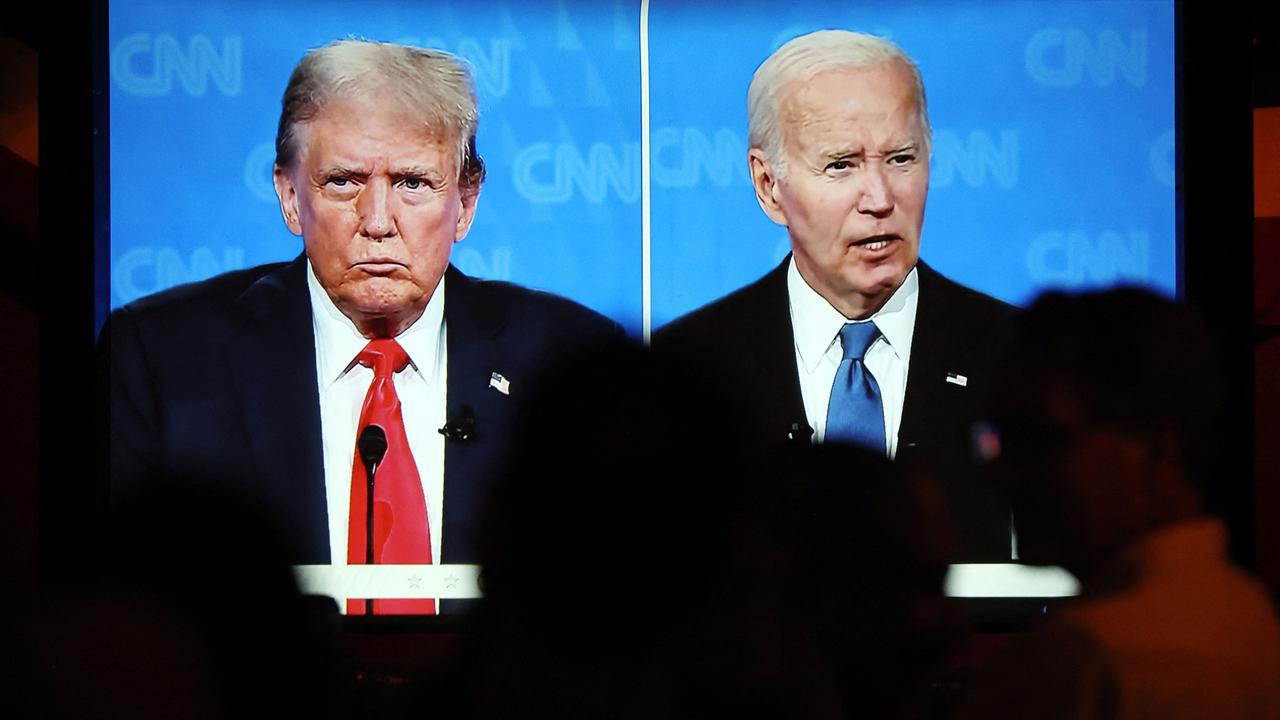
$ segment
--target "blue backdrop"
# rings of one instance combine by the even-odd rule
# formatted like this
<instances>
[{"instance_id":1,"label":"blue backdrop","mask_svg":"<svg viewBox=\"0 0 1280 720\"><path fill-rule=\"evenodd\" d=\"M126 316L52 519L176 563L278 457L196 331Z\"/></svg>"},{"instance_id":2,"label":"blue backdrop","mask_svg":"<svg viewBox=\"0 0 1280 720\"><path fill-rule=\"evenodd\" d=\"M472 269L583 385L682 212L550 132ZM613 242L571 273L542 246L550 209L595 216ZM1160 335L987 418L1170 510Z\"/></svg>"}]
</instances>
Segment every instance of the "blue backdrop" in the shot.
<instances>
[{"instance_id":1,"label":"blue backdrop","mask_svg":"<svg viewBox=\"0 0 1280 720\"><path fill-rule=\"evenodd\" d=\"M1171 2L889 2L700 4L658 0L649 9L652 318L654 327L756 278L786 254L787 235L758 209L747 176L745 95L752 72L774 48L797 34L828 26L862 30L891 37L918 61L926 84L935 140L922 255L942 272L1019 304L1045 286L1087 286L1134 280L1172 293L1177 286L1173 8ZM443 48L472 62L482 110L478 146L490 169L471 234L455 248L454 261L463 271L559 292L606 313L639 335L643 310L641 139L641 8L638 2L431 3L384 0L359 3L214 1L188 4L119 0L110 4L111 308L172 285L239 267L295 257L302 244L283 227L271 185L274 131L287 74L306 50L349 35Z\"/></svg>"}]
</instances>

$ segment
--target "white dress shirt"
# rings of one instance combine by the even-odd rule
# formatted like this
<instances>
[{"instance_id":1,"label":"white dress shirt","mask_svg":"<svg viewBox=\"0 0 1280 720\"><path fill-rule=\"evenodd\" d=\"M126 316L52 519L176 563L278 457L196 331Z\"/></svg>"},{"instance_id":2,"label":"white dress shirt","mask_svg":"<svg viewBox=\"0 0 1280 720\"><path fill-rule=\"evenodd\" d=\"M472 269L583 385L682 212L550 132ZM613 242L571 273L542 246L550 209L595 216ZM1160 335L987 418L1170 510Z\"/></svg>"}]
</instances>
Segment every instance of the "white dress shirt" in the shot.
<instances>
[{"instance_id":1,"label":"white dress shirt","mask_svg":"<svg viewBox=\"0 0 1280 720\"><path fill-rule=\"evenodd\" d=\"M807 283L800 274L793 256L789 264L787 281L797 365L807 421L814 430L813 442L824 442L831 388L843 355L839 335L841 328L850 321ZM886 304L869 319L880 329L881 336L874 341L864 357L865 368L874 376L880 388L883 405L887 456L895 457L905 394L918 297L918 274L914 267Z\"/></svg>"},{"instance_id":2,"label":"white dress shirt","mask_svg":"<svg viewBox=\"0 0 1280 720\"><path fill-rule=\"evenodd\" d=\"M319 394L331 562L335 565L346 565L350 497L357 428L362 405L374 375L373 370L353 361L369 341L360 334L353 322L338 309L321 286L308 261L308 284L311 300ZM427 508L433 561L439 564L443 527L443 503L444 437L436 431L445 424L447 376L446 329L444 319L444 283L441 279L419 320L395 339L407 353L410 364L393 376L393 384L401 402L406 434L422 482Z\"/></svg>"}]
</instances>

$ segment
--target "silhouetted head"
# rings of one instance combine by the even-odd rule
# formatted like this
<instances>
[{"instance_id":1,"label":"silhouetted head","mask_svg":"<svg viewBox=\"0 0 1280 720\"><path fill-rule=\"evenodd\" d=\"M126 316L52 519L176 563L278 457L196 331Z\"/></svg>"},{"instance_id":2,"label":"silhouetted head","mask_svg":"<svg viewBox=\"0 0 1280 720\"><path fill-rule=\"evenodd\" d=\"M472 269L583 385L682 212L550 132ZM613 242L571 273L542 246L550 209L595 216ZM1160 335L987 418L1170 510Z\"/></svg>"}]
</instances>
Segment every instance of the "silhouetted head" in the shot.
<instances>
[{"instance_id":1,"label":"silhouetted head","mask_svg":"<svg viewBox=\"0 0 1280 720\"><path fill-rule=\"evenodd\" d=\"M301 596L287 560L287 552L276 524L257 507L222 489L217 478L155 478L127 501L111 516L110 564L102 633L119 654L133 656L121 667L140 668L174 662L201 671L212 692L213 705L206 708L219 717L276 717L295 713L309 717L329 717L334 705L333 659L316 609ZM161 666L158 679L132 678L135 693L159 693L172 670ZM129 623L148 624L140 615L156 615L159 630L131 631ZM171 626L187 633L174 635L190 644L179 647L161 635ZM121 622L121 629L110 628L110 622ZM133 613L119 610L133 606Z\"/></svg>"},{"instance_id":2,"label":"silhouetted head","mask_svg":"<svg viewBox=\"0 0 1280 720\"><path fill-rule=\"evenodd\" d=\"M1020 317L1009 357L1007 376L996 403L1001 436L1000 471L1009 485L1021 557L1027 561L1061 564L1084 574L1104 556L1153 528L1197 514L1200 500L1196 469L1213 451L1214 417L1219 404L1220 380L1204 328L1187 308L1143 289L1124 288L1072 295L1054 292L1042 296Z\"/></svg>"},{"instance_id":3,"label":"silhouetted head","mask_svg":"<svg viewBox=\"0 0 1280 720\"><path fill-rule=\"evenodd\" d=\"M924 672L940 659L959 632L959 621L943 595L942 584L955 543L940 490L926 477L905 474L882 455L853 446L828 444L795 448L779 476L761 519L775 530L766 539L785 563L783 612L794 614L813 636L839 682L848 709L868 712L868 716L897 716L902 702L912 697Z\"/></svg>"},{"instance_id":4,"label":"silhouetted head","mask_svg":"<svg viewBox=\"0 0 1280 720\"><path fill-rule=\"evenodd\" d=\"M707 426L698 409L709 407L700 387L674 368L639 348L625 347L592 353L557 367L539 386L520 449L495 489L492 511L483 534L483 588L488 602L509 612L540 641L571 654L625 654L656 639L666 629L706 607L731 550L728 539L730 519L746 493L736 447Z\"/></svg>"}]
</instances>

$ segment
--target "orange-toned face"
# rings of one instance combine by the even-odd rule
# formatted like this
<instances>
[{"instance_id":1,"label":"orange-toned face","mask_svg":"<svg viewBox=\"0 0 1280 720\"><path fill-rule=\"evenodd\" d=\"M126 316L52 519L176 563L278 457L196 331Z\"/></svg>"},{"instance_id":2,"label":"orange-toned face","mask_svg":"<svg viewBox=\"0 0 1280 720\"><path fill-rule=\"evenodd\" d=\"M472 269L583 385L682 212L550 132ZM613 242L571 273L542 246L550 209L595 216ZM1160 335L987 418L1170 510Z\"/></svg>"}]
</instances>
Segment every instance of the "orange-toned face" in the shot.
<instances>
[{"instance_id":1,"label":"orange-toned face","mask_svg":"<svg viewBox=\"0 0 1280 720\"><path fill-rule=\"evenodd\" d=\"M334 99L297 132L300 151L293 167L275 169L275 183L285 221L291 231L303 237L305 250L321 285L336 305L367 337L399 335L422 314L448 265L453 244L465 236L473 219L478 191L459 187L455 146L404 114L388 113L373 99Z\"/></svg>"},{"instance_id":2,"label":"orange-toned face","mask_svg":"<svg viewBox=\"0 0 1280 720\"><path fill-rule=\"evenodd\" d=\"M804 280L850 319L868 317L886 302L917 262L929 179L929 156L910 72L902 62L892 60L865 67L827 69L806 82L794 82L785 87L780 108L786 171L779 178L760 149L751 149L750 161L758 198L767 215L789 230L795 261Z\"/></svg>"}]
</instances>

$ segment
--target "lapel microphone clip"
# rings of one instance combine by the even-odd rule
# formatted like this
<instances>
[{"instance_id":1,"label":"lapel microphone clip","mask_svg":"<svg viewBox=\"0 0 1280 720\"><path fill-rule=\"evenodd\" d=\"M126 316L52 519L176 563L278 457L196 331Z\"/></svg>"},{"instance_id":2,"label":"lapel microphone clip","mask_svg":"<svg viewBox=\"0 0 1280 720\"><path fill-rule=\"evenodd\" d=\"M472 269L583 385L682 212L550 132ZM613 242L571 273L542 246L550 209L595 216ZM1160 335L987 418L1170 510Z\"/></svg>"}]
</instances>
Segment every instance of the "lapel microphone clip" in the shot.
<instances>
[{"instance_id":1,"label":"lapel microphone clip","mask_svg":"<svg viewBox=\"0 0 1280 720\"><path fill-rule=\"evenodd\" d=\"M447 440L457 442L465 442L474 439L475 431L475 419L473 411L470 405L463 405L461 409L461 417L455 420L447 420L444 426L438 429L438 433L444 436Z\"/></svg>"}]
</instances>

